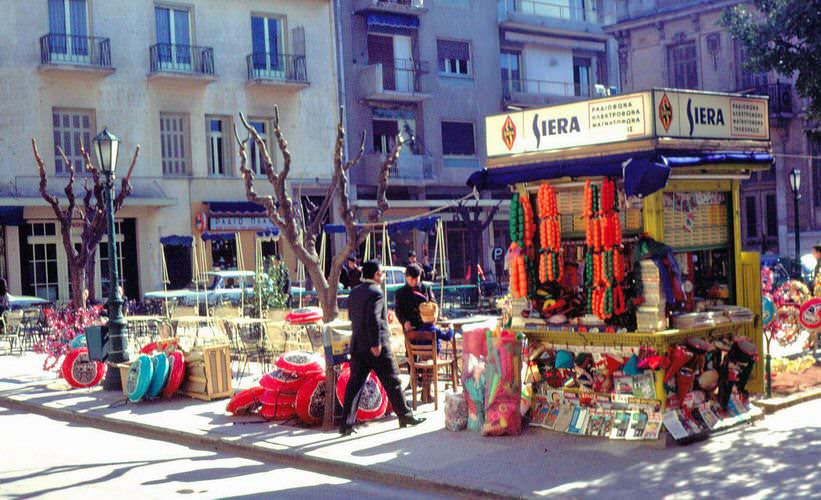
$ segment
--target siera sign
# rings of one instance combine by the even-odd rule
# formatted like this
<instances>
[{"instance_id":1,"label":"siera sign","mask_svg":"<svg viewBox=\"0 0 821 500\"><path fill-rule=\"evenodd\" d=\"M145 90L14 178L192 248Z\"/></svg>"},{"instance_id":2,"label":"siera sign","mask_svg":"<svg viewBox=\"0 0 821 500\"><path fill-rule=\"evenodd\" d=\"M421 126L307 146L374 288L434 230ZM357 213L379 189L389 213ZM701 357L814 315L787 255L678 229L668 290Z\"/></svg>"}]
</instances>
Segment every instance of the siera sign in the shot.
<instances>
[{"instance_id":1,"label":"siera sign","mask_svg":"<svg viewBox=\"0 0 821 500\"><path fill-rule=\"evenodd\" d=\"M544 152L577 147L659 137L769 140L769 130L766 97L658 89L655 90L578 102L486 117L486 144L489 158L526 153Z\"/></svg>"}]
</instances>

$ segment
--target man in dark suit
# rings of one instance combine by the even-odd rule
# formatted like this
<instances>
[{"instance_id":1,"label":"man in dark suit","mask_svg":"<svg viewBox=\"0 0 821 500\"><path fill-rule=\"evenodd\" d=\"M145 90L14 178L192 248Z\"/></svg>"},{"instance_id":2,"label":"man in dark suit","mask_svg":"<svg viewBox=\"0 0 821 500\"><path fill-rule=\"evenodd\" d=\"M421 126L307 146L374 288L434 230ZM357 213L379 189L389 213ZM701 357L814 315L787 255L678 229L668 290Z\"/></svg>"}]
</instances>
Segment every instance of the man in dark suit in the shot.
<instances>
[{"instance_id":1,"label":"man in dark suit","mask_svg":"<svg viewBox=\"0 0 821 500\"><path fill-rule=\"evenodd\" d=\"M393 408L398 417L400 427L413 426L421 423L425 419L414 417L403 396L397 368L390 346L390 335L384 301L384 295L381 288L382 272L378 261L368 261L362 265L362 283L351 291L348 302L349 317L352 324L351 357L350 367L351 373L346 389L340 433L344 436L352 433L362 388L371 370L375 372L386 392Z\"/></svg>"}]
</instances>

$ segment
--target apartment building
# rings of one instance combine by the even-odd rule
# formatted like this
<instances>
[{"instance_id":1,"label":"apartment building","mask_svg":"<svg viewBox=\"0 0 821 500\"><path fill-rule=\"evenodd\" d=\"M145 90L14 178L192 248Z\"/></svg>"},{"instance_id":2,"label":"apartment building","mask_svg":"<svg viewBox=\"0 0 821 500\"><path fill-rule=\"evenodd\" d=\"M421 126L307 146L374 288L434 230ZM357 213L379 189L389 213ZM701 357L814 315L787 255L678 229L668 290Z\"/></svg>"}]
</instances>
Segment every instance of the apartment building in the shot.
<instances>
[{"instance_id":1,"label":"apartment building","mask_svg":"<svg viewBox=\"0 0 821 500\"><path fill-rule=\"evenodd\" d=\"M409 141L391 175L391 209L387 218L400 218L422 213L469 193L464 184L471 173L483 167L486 162L484 117L502 110L588 98L596 92L607 93L617 80L615 42L601 28L606 18L601 2L582 0L341 0L338 18L342 50L341 60L350 148L358 147L358 132L366 131L366 157L352 180L361 208L373 204L377 168L399 132ZM506 204L483 236L480 248L473 248L468 226L451 210L443 212L450 279L465 280L467 267L475 262L476 252L482 252L485 269L504 275L500 249L508 246ZM433 257L434 238L429 234L410 232L393 236L396 255L403 261L408 249L427 251ZM484 219L499 200L509 198L510 192L485 193L478 202L470 201L469 206L478 206Z\"/></svg>"},{"instance_id":2,"label":"apartment building","mask_svg":"<svg viewBox=\"0 0 821 500\"><path fill-rule=\"evenodd\" d=\"M273 105L279 105L281 121L294 157L290 182L295 194L306 198L321 196L330 179L338 103L333 11L326 0L191 0L187 2L136 0L34 0L9 2L5 9L6 23L16 29L4 31L0 62L0 168L3 174L0 189L0 274L8 278L12 293L36 295L59 302L69 298L66 258L54 214L39 196L37 173L29 141L36 137L48 169L50 190L61 197L68 175L55 150L59 145L73 162L80 163L79 145L87 146L103 126L121 138L119 167L124 170L137 143L143 148L133 175L134 192L117 216L122 278L127 297L162 288L165 267L173 287L184 285L191 277L191 238L205 246L205 267L254 267L257 249L266 254L277 252L271 226L258 206L246 203L233 131L242 110L256 129L272 144ZM107 288L106 245L99 246L97 296ZM263 175L258 150L251 148L250 167ZM256 183L261 193L271 192L262 179Z\"/></svg>"},{"instance_id":3,"label":"apartment building","mask_svg":"<svg viewBox=\"0 0 821 500\"><path fill-rule=\"evenodd\" d=\"M796 95L792 78L774 73L752 73L743 68L745 57L743 48L717 23L723 10L740 2L735 1L622 0L615 3L618 22L606 28L618 41L621 86L627 91L647 89L653 87L669 87L731 92L742 92L769 96L770 129L776 163L772 171L753 174L752 178L743 183L741 223L743 243L746 249L792 256L795 250L793 197L788 177L793 168L801 171L799 222L801 233L801 254L806 253L821 236L821 163L818 159L821 143L810 134L818 126L807 120L804 101Z\"/></svg>"}]
</instances>

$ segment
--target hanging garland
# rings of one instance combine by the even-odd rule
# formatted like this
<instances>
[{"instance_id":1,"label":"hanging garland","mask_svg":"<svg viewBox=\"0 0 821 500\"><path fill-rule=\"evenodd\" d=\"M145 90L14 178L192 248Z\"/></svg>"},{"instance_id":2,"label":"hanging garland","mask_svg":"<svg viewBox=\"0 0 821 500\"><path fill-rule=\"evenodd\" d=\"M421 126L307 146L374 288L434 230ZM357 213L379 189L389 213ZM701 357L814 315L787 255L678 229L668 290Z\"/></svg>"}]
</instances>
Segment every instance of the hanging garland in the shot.
<instances>
[{"instance_id":1,"label":"hanging garland","mask_svg":"<svg viewBox=\"0 0 821 500\"><path fill-rule=\"evenodd\" d=\"M534 239L536 235L536 228L532 206L528 196L521 196L515 192L511 200L509 229L512 242L508 252L511 291L514 297L519 298L527 297L530 293L530 287L536 280L527 278L535 273L536 254L534 244Z\"/></svg>"},{"instance_id":2,"label":"hanging garland","mask_svg":"<svg viewBox=\"0 0 821 500\"><path fill-rule=\"evenodd\" d=\"M622 314L626 311L623 288L625 275L621 228L618 210L618 200L615 181L606 178L601 185L594 184L589 180L585 183L583 216L585 220L585 233L586 246L584 283L587 291L587 312L593 314L603 320L607 320Z\"/></svg>"},{"instance_id":3,"label":"hanging garland","mask_svg":"<svg viewBox=\"0 0 821 500\"><path fill-rule=\"evenodd\" d=\"M561 236L560 221L555 190L552 185L546 184L539 187L537 198L540 222L539 231L540 241L539 270L539 282L543 284L550 282L557 282L562 279L563 263L563 257L561 251Z\"/></svg>"}]
</instances>

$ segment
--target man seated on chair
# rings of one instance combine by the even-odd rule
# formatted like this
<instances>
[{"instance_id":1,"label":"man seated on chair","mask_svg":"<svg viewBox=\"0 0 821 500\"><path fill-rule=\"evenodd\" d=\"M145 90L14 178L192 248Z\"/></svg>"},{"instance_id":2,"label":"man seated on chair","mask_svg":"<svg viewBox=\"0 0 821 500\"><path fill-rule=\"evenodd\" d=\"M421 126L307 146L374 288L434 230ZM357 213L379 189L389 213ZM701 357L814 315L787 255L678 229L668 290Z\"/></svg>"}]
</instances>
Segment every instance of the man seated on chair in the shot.
<instances>
[{"instance_id":1,"label":"man seated on chair","mask_svg":"<svg viewBox=\"0 0 821 500\"><path fill-rule=\"evenodd\" d=\"M422 320L419 309L420 304L434 301L434 297L430 288L421 281L422 269L418 264L412 264L406 267L405 274L406 284L396 292L396 314L405 332L412 331L432 332L436 334L438 349L440 340L450 341L453 335L450 330L444 331L438 328L432 323L426 323Z\"/></svg>"}]
</instances>

